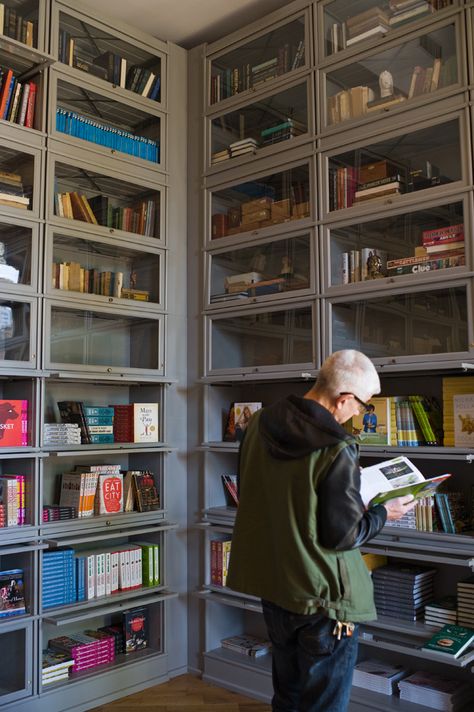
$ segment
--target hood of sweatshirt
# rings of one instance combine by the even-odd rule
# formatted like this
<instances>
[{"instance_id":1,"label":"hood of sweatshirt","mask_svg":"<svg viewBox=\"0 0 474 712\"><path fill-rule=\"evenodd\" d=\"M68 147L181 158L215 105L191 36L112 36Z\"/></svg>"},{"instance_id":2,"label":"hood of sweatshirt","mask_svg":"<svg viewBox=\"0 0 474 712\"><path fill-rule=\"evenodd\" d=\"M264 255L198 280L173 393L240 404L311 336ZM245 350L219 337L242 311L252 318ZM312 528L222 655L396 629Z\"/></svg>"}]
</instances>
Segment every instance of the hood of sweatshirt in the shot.
<instances>
[{"instance_id":1,"label":"hood of sweatshirt","mask_svg":"<svg viewBox=\"0 0 474 712\"><path fill-rule=\"evenodd\" d=\"M334 445L344 440L353 442L354 438L338 423L327 409L315 401L292 395L274 404L263 409L259 419L259 432L269 453L277 459L295 459L307 456L315 450Z\"/></svg>"}]
</instances>

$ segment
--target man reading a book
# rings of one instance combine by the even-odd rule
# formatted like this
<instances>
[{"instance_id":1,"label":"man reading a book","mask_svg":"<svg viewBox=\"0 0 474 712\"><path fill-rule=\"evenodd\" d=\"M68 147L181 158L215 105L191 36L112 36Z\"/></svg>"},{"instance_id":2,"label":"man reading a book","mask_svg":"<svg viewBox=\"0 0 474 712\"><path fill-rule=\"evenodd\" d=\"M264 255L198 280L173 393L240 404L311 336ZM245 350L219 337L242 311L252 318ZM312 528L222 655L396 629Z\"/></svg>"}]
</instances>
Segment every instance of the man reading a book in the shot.
<instances>
[{"instance_id":1,"label":"man reading a book","mask_svg":"<svg viewBox=\"0 0 474 712\"><path fill-rule=\"evenodd\" d=\"M360 474L357 440L341 426L364 408L372 396L380 391L379 377L371 361L359 351L345 350L332 354L321 367L316 383L303 397L292 395L256 412L249 421L240 449L239 476L239 503L233 536L227 584L231 589L261 598L265 621L272 644L274 694L271 707L274 712L345 712L348 706L353 670L357 655L357 623L376 619L371 578L358 548L379 532L387 519L398 519L415 505L412 495L392 499L385 504L365 509L360 496Z\"/></svg>"}]
</instances>

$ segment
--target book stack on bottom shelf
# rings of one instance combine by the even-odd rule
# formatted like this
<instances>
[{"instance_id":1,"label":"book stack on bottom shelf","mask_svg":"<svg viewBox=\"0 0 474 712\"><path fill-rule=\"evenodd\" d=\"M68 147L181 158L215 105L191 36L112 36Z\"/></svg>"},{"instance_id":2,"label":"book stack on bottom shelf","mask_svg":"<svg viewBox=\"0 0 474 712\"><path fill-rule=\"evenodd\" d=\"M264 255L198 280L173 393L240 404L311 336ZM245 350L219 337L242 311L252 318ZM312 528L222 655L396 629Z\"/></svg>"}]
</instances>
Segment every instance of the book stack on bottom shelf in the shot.
<instances>
[{"instance_id":1,"label":"book stack on bottom shelf","mask_svg":"<svg viewBox=\"0 0 474 712\"><path fill-rule=\"evenodd\" d=\"M468 683L461 683L458 679L445 677L438 674L439 673L423 672L417 672L398 682L400 693L400 699L409 702L422 705L428 708L445 712L459 712L470 709L467 701L472 699L473 692Z\"/></svg>"},{"instance_id":2,"label":"book stack on bottom shelf","mask_svg":"<svg viewBox=\"0 0 474 712\"><path fill-rule=\"evenodd\" d=\"M370 659L357 663L354 670L353 681L354 686L359 687L383 694L388 695L393 695L397 690L397 682L403 677L407 675L407 671L401 666L384 663L376 660Z\"/></svg>"}]
</instances>

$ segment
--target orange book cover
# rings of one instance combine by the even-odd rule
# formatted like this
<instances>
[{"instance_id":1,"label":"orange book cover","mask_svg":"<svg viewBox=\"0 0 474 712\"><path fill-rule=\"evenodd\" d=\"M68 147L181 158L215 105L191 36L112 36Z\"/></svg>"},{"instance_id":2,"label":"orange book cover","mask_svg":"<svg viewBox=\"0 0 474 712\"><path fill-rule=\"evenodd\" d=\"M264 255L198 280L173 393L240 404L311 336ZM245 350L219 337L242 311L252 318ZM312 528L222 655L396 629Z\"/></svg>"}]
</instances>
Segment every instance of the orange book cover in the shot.
<instances>
[{"instance_id":1,"label":"orange book cover","mask_svg":"<svg viewBox=\"0 0 474 712\"><path fill-rule=\"evenodd\" d=\"M13 73L12 68L8 69L2 84L0 92L0 118L4 118L6 106L8 99L10 87L13 77Z\"/></svg>"}]
</instances>

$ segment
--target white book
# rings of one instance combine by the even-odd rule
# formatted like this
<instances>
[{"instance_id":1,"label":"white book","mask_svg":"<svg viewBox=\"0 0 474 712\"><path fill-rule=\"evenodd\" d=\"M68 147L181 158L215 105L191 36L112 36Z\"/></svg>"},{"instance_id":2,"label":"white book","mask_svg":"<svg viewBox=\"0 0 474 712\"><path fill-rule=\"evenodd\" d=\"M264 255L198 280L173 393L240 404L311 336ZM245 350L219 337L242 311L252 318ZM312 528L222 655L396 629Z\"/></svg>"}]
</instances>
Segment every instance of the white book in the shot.
<instances>
[{"instance_id":1,"label":"white book","mask_svg":"<svg viewBox=\"0 0 474 712\"><path fill-rule=\"evenodd\" d=\"M156 77L156 75L152 72L148 78L142 91L142 96L147 97L153 83Z\"/></svg>"},{"instance_id":2,"label":"white book","mask_svg":"<svg viewBox=\"0 0 474 712\"><path fill-rule=\"evenodd\" d=\"M346 47L351 46L351 45L377 35L386 34L389 28L386 26L380 24L376 26L365 31L360 34L346 40Z\"/></svg>"}]
</instances>

